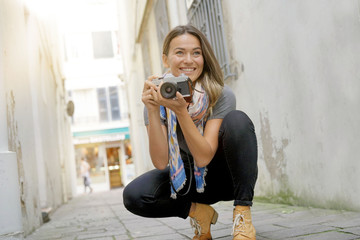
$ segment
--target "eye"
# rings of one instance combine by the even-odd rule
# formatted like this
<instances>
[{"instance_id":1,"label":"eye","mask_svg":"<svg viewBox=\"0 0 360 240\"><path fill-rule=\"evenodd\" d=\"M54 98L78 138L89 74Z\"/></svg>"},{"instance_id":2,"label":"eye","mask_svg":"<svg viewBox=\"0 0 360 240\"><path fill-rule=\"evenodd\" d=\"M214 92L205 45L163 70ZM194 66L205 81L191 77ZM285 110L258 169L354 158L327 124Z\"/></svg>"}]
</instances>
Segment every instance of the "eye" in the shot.
<instances>
[{"instance_id":1,"label":"eye","mask_svg":"<svg viewBox=\"0 0 360 240\"><path fill-rule=\"evenodd\" d=\"M195 56L200 56L201 54L201 52L200 51L196 51L192 54Z\"/></svg>"},{"instance_id":2,"label":"eye","mask_svg":"<svg viewBox=\"0 0 360 240\"><path fill-rule=\"evenodd\" d=\"M183 52L182 51L178 51L174 53L177 55L183 55Z\"/></svg>"}]
</instances>

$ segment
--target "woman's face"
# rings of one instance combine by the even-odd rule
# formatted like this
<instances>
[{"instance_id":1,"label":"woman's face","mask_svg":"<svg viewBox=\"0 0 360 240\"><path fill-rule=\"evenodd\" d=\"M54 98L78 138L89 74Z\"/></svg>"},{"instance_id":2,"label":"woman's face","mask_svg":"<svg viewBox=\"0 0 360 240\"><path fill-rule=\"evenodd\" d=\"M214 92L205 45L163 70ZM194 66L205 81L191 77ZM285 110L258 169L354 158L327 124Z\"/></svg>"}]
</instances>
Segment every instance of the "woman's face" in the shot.
<instances>
[{"instance_id":1,"label":"woman's face","mask_svg":"<svg viewBox=\"0 0 360 240\"><path fill-rule=\"evenodd\" d=\"M194 82L198 79L202 72L203 71L204 63L200 42L196 37L190 34L183 34L172 39L169 46L169 51L168 55L163 54L163 62L165 67L170 68L171 72L174 76L178 76L182 74L182 73L186 75Z\"/></svg>"}]
</instances>

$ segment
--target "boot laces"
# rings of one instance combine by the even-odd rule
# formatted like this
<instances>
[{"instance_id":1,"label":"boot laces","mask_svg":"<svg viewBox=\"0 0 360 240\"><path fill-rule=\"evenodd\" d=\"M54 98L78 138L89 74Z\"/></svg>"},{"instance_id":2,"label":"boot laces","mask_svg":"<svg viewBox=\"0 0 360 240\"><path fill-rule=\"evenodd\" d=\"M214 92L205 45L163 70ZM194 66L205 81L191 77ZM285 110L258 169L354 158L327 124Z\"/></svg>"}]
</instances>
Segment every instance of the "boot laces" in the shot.
<instances>
[{"instance_id":1,"label":"boot laces","mask_svg":"<svg viewBox=\"0 0 360 240\"><path fill-rule=\"evenodd\" d=\"M201 234L201 226L198 221L194 218L190 218L190 221L191 227L195 229L195 234L198 236L202 235Z\"/></svg>"},{"instance_id":2,"label":"boot laces","mask_svg":"<svg viewBox=\"0 0 360 240\"><path fill-rule=\"evenodd\" d=\"M246 228L245 216L242 214L237 214L235 217L233 225L232 235L233 235L237 232L246 232L242 229Z\"/></svg>"}]
</instances>

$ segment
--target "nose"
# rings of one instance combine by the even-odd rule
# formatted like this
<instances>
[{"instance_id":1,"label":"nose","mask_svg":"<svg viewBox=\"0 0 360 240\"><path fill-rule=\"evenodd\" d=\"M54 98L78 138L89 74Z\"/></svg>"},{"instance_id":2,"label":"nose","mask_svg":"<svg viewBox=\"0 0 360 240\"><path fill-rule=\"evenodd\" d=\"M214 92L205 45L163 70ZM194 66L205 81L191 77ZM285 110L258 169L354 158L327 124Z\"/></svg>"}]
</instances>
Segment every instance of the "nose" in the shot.
<instances>
[{"instance_id":1,"label":"nose","mask_svg":"<svg viewBox=\"0 0 360 240\"><path fill-rule=\"evenodd\" d=\"M192 58L191 53L188 53L185 55L184 62L188 64L192 63Z\"/></svg>"}]
</instances>

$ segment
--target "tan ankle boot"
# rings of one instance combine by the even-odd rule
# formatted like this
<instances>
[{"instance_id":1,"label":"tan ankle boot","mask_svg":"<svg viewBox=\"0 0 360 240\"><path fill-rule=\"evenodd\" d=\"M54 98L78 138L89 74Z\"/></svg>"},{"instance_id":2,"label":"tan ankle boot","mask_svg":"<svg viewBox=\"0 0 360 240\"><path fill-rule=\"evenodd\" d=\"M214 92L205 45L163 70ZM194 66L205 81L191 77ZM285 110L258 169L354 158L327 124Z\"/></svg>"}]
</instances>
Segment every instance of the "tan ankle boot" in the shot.
<instances>
[{"instance_id":1,"label":"tan ankle boot","mask_svg":"<svg viewBox=\"0 0 360 240\"><path fill-rule=\"evenodd\" d=\"M233 231L232 236L233 234L233 240L250 240L248 239L255 240L256 238L256 232L252 222L250 207L251 206L237 206L234 208L233 215Z\"/></svg>"},{"instance_id":2,"label":"tan ankle boot","mask_svg":"<svg viewBox=\"0 0 360 240\"><path fill-rule=\"evenodd\" d=\"M210 231L210 226L211 224L215 224L217 222L218 214L211 206L204 204L196 203L196 206L195 211L189 213L190 221L191 225L195 228L195 235L192 240L211 240L212 238Z\"/></svg>"}]
</instances>

